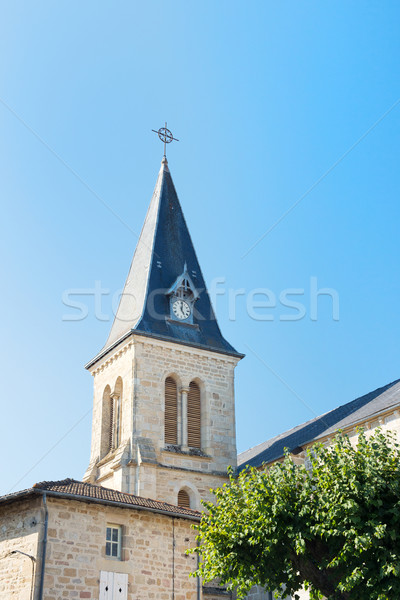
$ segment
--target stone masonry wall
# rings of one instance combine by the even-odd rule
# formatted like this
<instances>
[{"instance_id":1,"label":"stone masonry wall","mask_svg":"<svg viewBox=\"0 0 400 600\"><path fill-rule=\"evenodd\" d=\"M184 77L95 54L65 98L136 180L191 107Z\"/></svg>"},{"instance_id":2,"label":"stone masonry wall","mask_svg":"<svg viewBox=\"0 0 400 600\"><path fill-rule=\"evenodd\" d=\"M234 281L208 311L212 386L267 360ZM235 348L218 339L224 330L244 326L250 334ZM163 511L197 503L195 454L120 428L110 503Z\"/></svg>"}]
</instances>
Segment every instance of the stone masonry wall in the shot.
<instances>
[{"instance_id":1,"label":"stone masonry wall","mask_svg":"<svg viewBox=\"0 0 400 600\"><path fill-rule=\"evenodd\" d=\"M29 501L19 501L9 505L1 505L0 510L0 599L5 600L28 600L30 597L32 581L32 561L27 557L19 553L10 555L10 552L17 550L38 558L39 540L41 533L43 517L41 509L41 498L36 498ZM39 559L35 565L35 573L40 565Z\"/></svg>"},{"instance_id":2,"label":"stone masonry wall","mask_svg":"<svg viewBox=\"0 0 400 600\"><path fill-rule=\"evenodd\" d=\"M220 487L224 482L228 482L228 478L223 478L218 475L207 475L203 473L197 473L166 469L159 468L157 476L157 489L156 491L157 499L166 501L176 505L178 493L183 488L189 495L191 508L198 510L204 510L200 500L213 501L214 497L210 490L212 488Z\"/></svg>"},{"instance_id":3,"label":"stone masonry wall","mask_svg":"<svg viewBox=\"0 0 400 600\"><path fill-rule=\"evenodd\" d=\"M195 533L191 528L192 521L129 508L116 508L109 506L62 499L48 498L49 516L48 543L44 600L81 599L97 599L99 592L99 578L101 570L128 574L128 600L142 600L153 599L168 600L172 599L173 569L175 574L175 600L197 600L197 579L188 577L196 565L196 556L186 556L185 550L195 544ZM111 559L105 556L106 523L122 525L122 560Z\"/></svg>"},{"instance_id":4,"label":"stone masonry wall","mask_svg":"<svg viewBox=\"0 0 400 600\"><path fill-rule=\"evenodd\" d=\"M142 464L137 493L175 503L179 485L192 489L193 495L197 500L192 507L199 508L200 498L209 497L208 489L212 486L221 485L226 479L226 472L229 465L236 465L235 411L234 402L234 370L237 360L175 344L167 344L142 338L135 345L136 358L134 414L135 414L136 435L153 440L158 464L168 467L156 469L156 477L145 478L146 464ZM178 400L182 389L188 389L190 382L196 380L201 390L201 407L202 451L209 458L199 458L195 455L164 451L164 382L168 375L174 376L178 384ZM177 425L182 429L181 410ZM153 469L149 467L151 474Z\"/></svg>"},{"instance_id":5,"label":"stone masonry wall","mask_svg":"<svg viewBox=\"0 0 400 600\"><path fill-rule=\"evenodd\" d=\"M137 338L135 345L136 355L135 384L135 417L136 429L141 436L153 438L159 450L164 446L164 382L168 375L175 376L179 390L188 388L191 381L196 380L201 387L202 419L202 450L212 457L211 469L216 470L226 470L227 465L236 463L235 411L234 406L234 370L237 360L230 357L177 344L167 343L145 338Z\"/></svg>"}]
</instances>

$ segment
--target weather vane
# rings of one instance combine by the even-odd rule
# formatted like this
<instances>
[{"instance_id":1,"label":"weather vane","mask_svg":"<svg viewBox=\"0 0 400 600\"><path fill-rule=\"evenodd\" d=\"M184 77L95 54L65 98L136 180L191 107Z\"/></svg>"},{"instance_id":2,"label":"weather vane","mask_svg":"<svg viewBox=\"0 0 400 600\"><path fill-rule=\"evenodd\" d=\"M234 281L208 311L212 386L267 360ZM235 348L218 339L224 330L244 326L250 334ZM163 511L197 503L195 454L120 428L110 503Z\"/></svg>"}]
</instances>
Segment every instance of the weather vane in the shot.
<instances>
[{"instance_id":1,"label":"weather vane","mask_svg":"<svg viewBox=\"0 0 400 600\"><path fill-rule=\"evenodd\" d=\"M165 122L165 127L161 128L157 131L158 130L151 130L156 133L157 133L159 138L164 144L164 155L166 158L166 145L172 142L173 141L180 141L176 138L174 138L172 132L168 129L167 128L167 122Z\"/></svg>"}]
</instances>

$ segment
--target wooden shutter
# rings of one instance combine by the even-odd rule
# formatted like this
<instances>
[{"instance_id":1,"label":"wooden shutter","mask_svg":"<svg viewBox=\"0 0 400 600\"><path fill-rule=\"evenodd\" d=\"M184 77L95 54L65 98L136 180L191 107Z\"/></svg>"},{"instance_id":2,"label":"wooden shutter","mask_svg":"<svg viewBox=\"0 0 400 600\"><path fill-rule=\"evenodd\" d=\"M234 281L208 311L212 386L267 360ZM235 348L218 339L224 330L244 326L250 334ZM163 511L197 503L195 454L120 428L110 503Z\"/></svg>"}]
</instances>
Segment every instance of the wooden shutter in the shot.
<instances>
[{"instance_id":1,"label":"wooden shutter","mask_svg":"<svg viewBox=\"0 0 400 600\"><path fill-rule=\"evenodd\" d=\"M187 410L188 443L189 447L197 448L201 449L201 412L200 389L196 382L191 382L189 388Z\"/></svg>"},{"instance_id":2,"label":"wooden shutter","mask_svg":"<svg viewBox=\"0 0 400 600\"><path fill-rule=\"evenodd\" d=\"M100 573L100 581L99 600L127 600L128 576L127 574L102 571Z\"/></svg>"},{"instance_id":3,"label":"wooden shutter","mask_svg":"<svg viewBox=\"0 0 400 600\"><path fill-rule=\"evenodd\" d=\"M180 490L178 494L178 506L184 507L186 508L190 508L190 498L188 494L185 490Z\"/></svg>"},{"instance_id":4,"label":"wooden shutter","mask_svg":"<svg viewBox=\"0 0 400 600\"><path fill-rule=\"evenodd\" d=\"M100 581L99 600L113 600L113 587L114 575L112 572L100 571Z\"/></svg>"},{"instance_id":5,"label":"wooden shutter","mask_svg":"<svg viewBox=\"0 0 400 600\"><path fill-rule=\"evenodd\" d=\"M128 574L118 573L114 573L113 592L113 600L127 600L128 576Z\"/></svg>"},{"instance_id":6,"label":"wooden shutter","mask_svg":"<svg viewBox=\"0 0 400 600\"><path fill-rule=\"evenodd\" d=\"M172 377L167 377L165 383L165 444L172 444L176 445L178 443L177 436L177 409L178 405L177 400L177 385L175 381Z\"/></svg>"}]
</instances>

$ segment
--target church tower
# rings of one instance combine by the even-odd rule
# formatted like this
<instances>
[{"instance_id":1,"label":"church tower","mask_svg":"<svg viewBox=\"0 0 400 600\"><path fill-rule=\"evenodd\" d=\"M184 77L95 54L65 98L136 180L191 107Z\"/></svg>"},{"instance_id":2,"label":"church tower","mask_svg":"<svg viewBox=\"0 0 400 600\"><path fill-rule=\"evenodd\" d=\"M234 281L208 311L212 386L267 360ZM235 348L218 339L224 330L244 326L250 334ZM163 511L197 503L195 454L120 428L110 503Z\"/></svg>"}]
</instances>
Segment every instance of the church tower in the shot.
<instances>
[{"instance_id":1,"label":"church tower","mask_svg":"<svg viewBox=\"0 0 400 600\"><path fill-rule=\"evenodd\" d=\"M94 377L94 396L91 458L84 480L121 491L198 509L201 500L210 498L209 489L224 484L228 465L236 466L234 368L242 356L222 336L213 311L208 293L166 160L164 155L154 191L111 331L103 350L85 366Z\"/></svg>"}]
</instances>

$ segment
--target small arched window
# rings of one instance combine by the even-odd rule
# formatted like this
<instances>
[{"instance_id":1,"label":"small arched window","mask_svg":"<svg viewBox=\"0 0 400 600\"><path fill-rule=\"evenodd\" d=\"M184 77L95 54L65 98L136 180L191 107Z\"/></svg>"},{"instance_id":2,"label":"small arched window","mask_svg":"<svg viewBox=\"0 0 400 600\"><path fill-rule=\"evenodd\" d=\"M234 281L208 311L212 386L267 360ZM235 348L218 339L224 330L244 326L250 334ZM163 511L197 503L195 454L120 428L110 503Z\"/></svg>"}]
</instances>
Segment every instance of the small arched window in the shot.
<instances>
[{"instance_id":1,"label":"small arched window","mask_svg":"<svg viewBox=\"0 0 400 600\"><path fill-rule=\"evenodd\" d=\"M102 414L101 437L101 441L100 454L103 458L110 450L110 436L111 424L113 417L113 404L111 396L111 389L108 384L103 391L102 404Z\"/></svg>"},{"instance_id":2,"label":"small arched window","mask_svg":"<svg viewBox=\"0 0 400 600\"><path fill-rule=\"evenodd\" d=\"M121 440L122 401L123 389L123 385L122 378L118 376L115 386L113 397L114 402L113 409L113 420L111 424L112 434L112 448L116 448L120 446Z\"/></svg>"},{"instance_id":3,"label":"small arched window","mask_svg":"<svg viewBox=\"0 0 400 600\"><path fill-rule=\"evenodd\" d=\"M114 399L112 395L109 399L109 413L108 438L108 451L111 451L114 447L114 432L115 414Z\"/></svg>"},{"instance_id":4,"label":"small arched window","mask_svg":"<svg viewBox=\"0 0 400 600\"><path fill-rule=\"evenodd\" d=\"M186 508L190 508L190 499L189 495L186 490L180 490L178 494L178 506Z\"/></svg>"},{"instance_id":5,"label":"small arched window","mask_svg":"<svg viewBox=\"0 0 400 600\"><path fill-rule=\"evenodd\" d=\"M177 396L177 385L175 380L171 377L167 377L165 381L165 443L176 445L178 442L178 438L177 434L178 430L177 423L177 411L178 407Z\"/></svg>"},{"instance_id":6,"label":"small arched window","mask_svg":"<svg viewBox=\"0 0 400 600\"><path fill-rule=\"evenodd\" d=\"M190 382L187 405L187 421L188 443L188 447L201 449L201 397L199 385L194 381Z\"/></svg>"}]
</instances>

